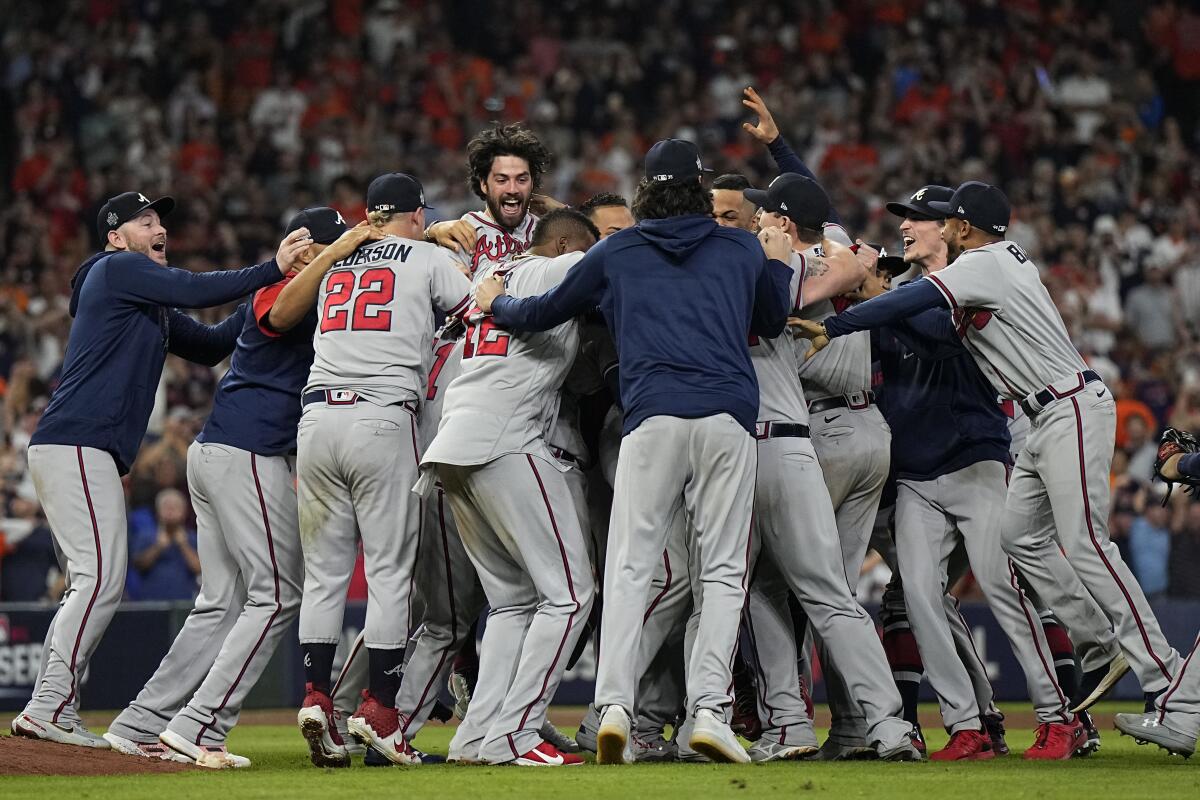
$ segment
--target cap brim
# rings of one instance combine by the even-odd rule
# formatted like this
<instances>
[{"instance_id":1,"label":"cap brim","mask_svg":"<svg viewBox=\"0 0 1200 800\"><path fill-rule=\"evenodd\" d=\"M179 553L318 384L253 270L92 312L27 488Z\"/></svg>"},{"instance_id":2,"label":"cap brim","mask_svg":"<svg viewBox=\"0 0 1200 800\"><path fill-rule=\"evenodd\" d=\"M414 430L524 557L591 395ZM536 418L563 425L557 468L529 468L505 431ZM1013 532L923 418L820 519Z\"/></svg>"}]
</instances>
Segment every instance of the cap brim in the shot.
<instances>
[{"instance_id":1,"label":"cap brim","mask_svg":"<svg viewBox=\"0 0 1200 800\"><path fill-rule=\"evenodd\" d=\"M906 217L909 213L915 213L928 216L926 209L919 208L909 203L897 202L888 202L885 207L888 212L894 215L902 218Z\"/></svg>"},{"instance_id":2,"label":"cap brim","mask_svg":"<svg viewBox=\"0 0 1200 800\"><path fill-rule=\"evenodd\" d=\"M164 196L148 204L136 212L134 216L140 215L147 210L154 210L160 218L166 217L174 210L176 203L172 197L168 196Z\"/></svg>"},{"instance_id":3,"label":"cap brim","mask_svg":"<svg viewBox=\"0 0 1200 800\"><path fill-rule=\"evenodd\" d=\"M880 256L875 264L878 270L887 274L893 278L910 270L912 266L904 262L902 256Z\"/></svg>"},{"instance_id":4,"label":"cap brim","mask_svg":"<svg viewBox=\"0 0 1200 800\"><path fill-rule=\"evenodd\" d=\"M773 212L778 209L769 208L767 200L768 195L767 190L757 189L747 189L743 191L744 199L765 210Z\"/></svg>"},{"instance_id":5,"label":"cap brim","mask_svg":"<svg viewBox=\"0 0 1200 800\"><path fill-rule=\"evenodd\" d=\"M929 209L945 217L956 216L952 211L950 202L931 201L928 204Z\"/></svg>"}]
</instances>

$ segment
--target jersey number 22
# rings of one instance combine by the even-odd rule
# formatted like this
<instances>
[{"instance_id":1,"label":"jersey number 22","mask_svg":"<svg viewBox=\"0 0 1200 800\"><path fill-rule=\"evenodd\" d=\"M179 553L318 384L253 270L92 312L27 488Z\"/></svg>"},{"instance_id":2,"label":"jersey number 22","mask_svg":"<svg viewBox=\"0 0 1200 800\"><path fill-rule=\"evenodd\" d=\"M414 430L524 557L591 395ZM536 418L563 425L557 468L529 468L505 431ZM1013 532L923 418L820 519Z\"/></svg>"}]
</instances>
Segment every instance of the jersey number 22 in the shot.
<instances>
[{"instance_id":1,"label":"jersey number 22","mask_svg":"<svg viewBox=\"0 0 1200 800\"><path fill-rule=\"evenodd\" d=\"M372 268L359 273L349 271L331 272L326 278L324 288L326 295L322 311L320 329L322 333L347 330L364 331L386 331L391 329L392 311L382 308L393 301L395 288L395 273L389 268ZM353 316L348 308L353 298Z\"/></svg>"}]
</instances>

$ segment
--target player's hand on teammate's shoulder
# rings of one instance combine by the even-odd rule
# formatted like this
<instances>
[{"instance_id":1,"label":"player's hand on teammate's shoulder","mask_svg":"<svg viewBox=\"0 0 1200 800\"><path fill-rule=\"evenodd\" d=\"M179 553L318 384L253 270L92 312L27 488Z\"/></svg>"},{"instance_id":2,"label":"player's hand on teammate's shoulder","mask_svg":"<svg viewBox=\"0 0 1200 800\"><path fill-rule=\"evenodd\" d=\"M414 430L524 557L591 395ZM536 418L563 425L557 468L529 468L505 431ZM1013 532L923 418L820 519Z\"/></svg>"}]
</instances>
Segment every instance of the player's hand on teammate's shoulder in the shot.
<instances>
[{"instance_id":1,"label":"player's hand on teammate's shoulder","mask_svg":"<svg viewBox=\"0 0 1200 800\"><path fill-rule=\"evenodd\" d=\"M794 338L802 338L810 340L811 348L805 356L806 360L812 357L820 350L829 344L830 339L826 333L824 324L797 317L789 317L787 324Z\"/></svg>"},{"instance_id":2,"label":"player's hand on teammate's shoulder","mask_svg":"<svg viewBox=\"0 0 1200 800\"><path fill-rule=\"evenodd\" d=\"M301 227L285 236L278 248L275 256L277 265L282 275L286 275L299 265L300 254L311 244L311 238L308 228Z\"/></svg>"},{"instance_id":3,"label":"player's hand on teammate's shoulder","mask_svg":"<svg viewBox=\"0 0 1200 800\"><path fill-rule=\"evenodd\" d=\"M757 235L767 258L781 261L785 263L789 263L792 247L791 236L778 227L766 227Z\"/></svg>"},{"instance_id":4,"label":"player's hand on teammate's shoulder","mask_svg":"<svg viewBox=\"0 0 1200 800\"><path fill-rule=\"evenodd\" d=\"M375 241L385 238L385 234L379 229L364 221L342 233L329 247L327 252L332 261L338 261L349 256L363 244L369 241Z\"/></svg>"},{"instance_id":5,"label":"player's hand on teammate's shoulder","mask_svg":"<svg viewBox=\"0 0 1200 800\"><path fill-rule=\"evenodd\" d=\"M565 204L548 195L533 193L530 199L529 210L537 216L544 216L552 211L567 207Z\"/></svg>"},{"instance_id":6,"label":"player's hand on teammate's shoulder","mask_svg":"<svg viewBox=\"0 0 1200 800\"><path fill-rule=\"evenodd\" d=\"M764 144L769 144L779 136L779 130L768 107L765 102L753 87L745 87L743 104L759 116L757 124L743 123L743 129L752 135L755 139Z\"/></svg>"},{"instance_id":7,"label":"player's hand on teammate's shoulder","mask_svg":"<svg viewBox=\"0 0 1200 800\"><path fill-rule=\"evenodd\" d=\"M429 242L448 249L452 251L466 254L474 251L477 235L475 227L464 219L440 221L432 224L425 230L425 240Z\"/></svg>"},{"instance_id":8,"label":"player's hand on teammate's shoulder","mask_svg":"<svg viewBox=\"0 0 1200 800\"><path fill-rule=\"evenodd\" d=\"M496 298L505 294L505 289L503 276L499 274L493 274L478 282L474 291L476 305L485 313L491 312L493 302Z\"/></svg>"}]
</instances>

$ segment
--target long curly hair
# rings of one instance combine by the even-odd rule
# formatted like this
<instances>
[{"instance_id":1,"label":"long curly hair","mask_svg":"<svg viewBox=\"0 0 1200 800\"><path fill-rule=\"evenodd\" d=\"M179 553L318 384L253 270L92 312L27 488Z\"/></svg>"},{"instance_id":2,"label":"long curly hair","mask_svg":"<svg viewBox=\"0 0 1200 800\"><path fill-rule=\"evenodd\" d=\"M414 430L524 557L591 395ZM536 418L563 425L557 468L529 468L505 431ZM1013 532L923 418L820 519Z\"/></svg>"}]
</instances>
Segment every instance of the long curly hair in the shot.
<instances>
[{"instance_id":1,"label":"long curly hair","mask_svg":"<svg viewBox=\"0 0 1200 800\"><path fill-rule=\"evenodd\" d=\"M490 173L495 158L502 156L514 156L527 160L535 192L539 189L551 155L535 134L520 123L505 125L496 123L491 127L479 132L467 145L469 189L479 198L487 200L481 185Z\"/></svg>"},{"instance_id":2,"label":"long curly hair","mask_svg":"<svg viewBox=\"0 0 1200 800\"><path fill-rule=\"evenodd\" d=\"M632 206L632 213L638 220L661 219L677 216L699 214L711 216L713 208L711 193L695 180L682 183L663 183L643 178L638 185Z\"/></svg>"}]
</instances>

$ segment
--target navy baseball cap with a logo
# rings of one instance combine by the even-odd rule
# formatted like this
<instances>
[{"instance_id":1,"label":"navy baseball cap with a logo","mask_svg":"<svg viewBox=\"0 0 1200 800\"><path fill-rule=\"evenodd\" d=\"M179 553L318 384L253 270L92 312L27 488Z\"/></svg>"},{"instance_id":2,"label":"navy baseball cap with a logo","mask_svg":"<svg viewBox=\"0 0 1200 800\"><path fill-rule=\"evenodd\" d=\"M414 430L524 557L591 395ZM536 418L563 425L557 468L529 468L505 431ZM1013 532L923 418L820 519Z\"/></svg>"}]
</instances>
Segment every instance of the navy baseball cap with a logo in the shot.
<instances>
[{"instance_id":1,"label":"navy baseball cap with a logo","mask_svg":"<svg viewBox=\"0 0 1200 800\"><path fill-rule=\"evenodd\" d=\"M167 217L175 207L175 200L170 197L163 197L153 201L140 192L126 192L107 200L100 210L97 220L97 230L101 240L105 240L109 232L118 228L123 224L135 218L147 210L155 210L160 218Z\"/></svg>"},{"instance_id":2,"label":"navy baseball cap with a logo","mask_svg":"<svg viewBox=\"0 0 1200 800\"><path fill-rule=\"evenodd\" d=\"M946 216L930 207L930 203L937 202L949 202L955 191L949 187L938 185L927 185L913 193L907 200L890 202L886 204L886 210L890 213L899 217L917 220L939 220Z\"/></svg>"},{"instance_id":3,"label":"navy baseball cap with a logo","mask_svg":"<svg viewBox=\"0 0 1200 800\"><path fill-rule=\"evenodd\" d=\"M748 189L744 191L745 199L767 211L788 216L798 227L818 230L828 220L831 209L831 202L825 191L816 181L796 173L784 173L773 180L766 190Z\"/></svg>"},{"instance_id":4,"label":"navy baseball cap with a logo","mask_svg":"<svg viewBox=\"0 0 1200 800\"><path fill-rule=\"evenodd\" d=\"M332 243L340 237L349 227L340 212L332 208L326 207L313 207L301 211L291 218L285 231L285 236L301 228L307 228L313 242L327 245Z\"/></svg>"},{"instance_id":5,"label":"navy baseball cap with a logo","mask_svg":"<svg viewBox=\"0 0 1200 800\"><path fill-rule=\"evenodd\" d=\"M703 167L699 151L694 143L679 139L666 139L656 143L647 152L645 158L645 178L657 183L683 183L689 181L694 181L702 175L713 171Z\"/></svg>"},{"instance_id":6,"label":"navy baseball cap with a logo","mask_svg":"<svg viewBox=\"0 0 1200 800\"><path fill-rule=\"evenodd\" d=\"M411 212L421 208L433 208L426 204L422 186L418 179L409 174L396 172L377 176L370 184L367 191L367 212L377 211L396 212Z\"/></svg>"},{"instance_id":7,"label":"navy baseball cap with a logo","mask_svg":"<svg viewBox=\"0 0 1200 800\"><path fill-rule=\"evenodd\" d=\"M994 186L979 181L969 181L958 187L948 202L930 202L929 207L944 217L954 217L969 222L972 226L1001 237L1005 234L1010 221L1011 209L1007 198L1001 190Z\"/></svg>"}]
</instances>

